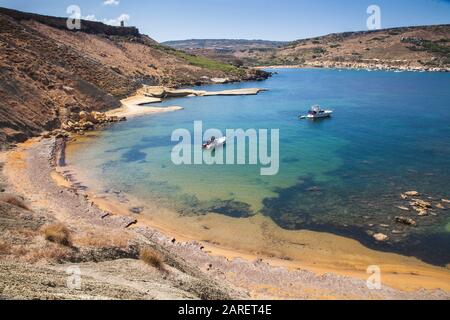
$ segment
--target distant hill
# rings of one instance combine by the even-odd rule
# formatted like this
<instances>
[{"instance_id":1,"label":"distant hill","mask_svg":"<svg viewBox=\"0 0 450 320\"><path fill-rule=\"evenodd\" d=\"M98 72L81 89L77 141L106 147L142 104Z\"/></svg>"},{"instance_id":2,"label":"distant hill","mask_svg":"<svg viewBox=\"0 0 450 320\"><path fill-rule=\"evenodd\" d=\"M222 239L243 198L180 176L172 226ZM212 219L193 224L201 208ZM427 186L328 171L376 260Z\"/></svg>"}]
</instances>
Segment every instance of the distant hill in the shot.
<instances>
[{"instance_id":1,"label":"distant hill","mask_svg":"<svg viewBox=\"0 0 450 320\"><path fill-rule=\"evenodd\" d=\"M234 51L251 49L254 48L277 48L282 46L288 43L288 42L261 40L228 39L192 39L188 40L171 41L163 42L162 44L178 49L184 50L197 49L202 49L215 50L222 53L229 53Z\"/></svg>"},{"instance_id":2,"label":"distant hill","mask_svg":"<svg viewBox=\"0 0 450 320\"><path fill-rule=\"evenodd\" d=\"M267 41L259 42L236 40L204 40L189 40L178 44L183 50L237 65L254 66L278 66L285 65L327 67L362 68L434 70L450 69L450 25L437 25L435 26L422 26L395 28L371 31L337 33L319 37L294 41L289 43L281 43Z\"/></svg>"},{"instance_id":3,"label":"distant hill","mask_svg":"<svg viewBox=\"0 0 450 320\"><path fill-rule=\"evenodd\" d=\"M175 86L211 83L211 78L224 78L234 81L266 78L267 74L257 70L242 68L189 54L160 44L146 35L140 34L138 29L133 27L115 27L92 21L82 21L80 30L70 31L66 26L66 18L53 17L21 12L0 7L0 145L22 141L45 130L51 130L59 127L63 123L83 110L100 111L110 109L120 105L119 100L133 93L144 84Z\"/></svg>"},{"instance_id":4,"label":"distant hill","mask_svg":"<svg viewBox=\"0 0 450 320\"><path fill-rule=\"evenodd\" d=\"M224 63L231 64L237 67L240 67L244 65L244 61L238 58L242 52L251 52L254 50L274 50L288 44L288 42L261 40L226 39L189 39L191 40L168 41L163 43L163 44L179 50L182 50L187 53L212 59L218 60ZM253 66L255 64L247 63L247 65Z\"/></svg>"},{"instance_id":5,"label":"distant hill","mask_svg":"<svg viewBox=\"0 0 450 320\"><path fill-rule=\"evenodd\" d=\"M237 55L239 59L248 60L248 64L271 65L296 65L334 67L373 67L416 69L450 68L450 25L437 25L386 29L384 30L340 33L296 41L275 50L248 50Z\"/></svg>"}]
</instances>

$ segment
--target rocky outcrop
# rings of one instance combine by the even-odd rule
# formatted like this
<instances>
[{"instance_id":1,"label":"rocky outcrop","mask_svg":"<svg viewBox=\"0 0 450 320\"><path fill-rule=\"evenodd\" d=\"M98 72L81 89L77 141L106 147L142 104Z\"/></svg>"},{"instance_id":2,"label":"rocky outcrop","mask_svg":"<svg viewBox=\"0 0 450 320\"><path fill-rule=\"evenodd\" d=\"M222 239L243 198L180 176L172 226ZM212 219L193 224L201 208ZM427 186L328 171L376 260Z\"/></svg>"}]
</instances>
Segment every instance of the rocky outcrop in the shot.
<instances>
[{"instance_id":1,"label":"rocky outcrop","mask_svg":"<svg viewBox=\"0 0 450 320\"><path fill-rule=\"evenodd\" d=\"M443 199L439 202L438 200L433 197L428 196L426 197L418 191L409 191L400 194L400 198L405 201L407 205L396 206L400 209L404 211L409 211L416 212L419 217L426 217L430 215L433 216L437 216L441 210L444 211L448 209L445 204L447 200ZM416 223L409 223L415 220L409 219L412 221L407 221L401 217L399 217L403 219L399 219L396 217L397 222L403 223L407 225L416 225Z\"/></svg>"},{"instance_id":2,"label":"rocky outcrop","mask_svg":"<svg viewBox=\"0 0 450 320\"><path fill-rule=\"evenodd\" d=\"M419 216L424 216L428 215L428 210L432 208L432 204L426 201L419 199L412 199L412 200L410 203L410 204L415 211L417 211Z\"/></svg>"},{"instance_id":3,"label":"rocky outcrop","mask_svg":"<svg viewBox=\"0 0 450 320\"><path fill-rule=\"evenodd\" d=\"M412 226L416 226L418 224L413 219L401 216L397 217L396 216L395 220L398 224L399 223L406 225Z\"/></svg>"},{"instance_id":4,"label":"rocky outcrop","mask_svg":"<svg viewBox=\"0 0 450 320\"><path fill-rule=\"evenodd\" d=\"M93 130L98 125L113 123L127 120L125 117L109 116L104 113L98 112L92 112L88 113L88 112L83 111L79 113L79 121L70 120L62 125L61 129L70 132L82 133L86 131Z\"/></svg>"},{"instance_id":5,"label":"rocky outcrop","mask_svg":"<svg viewBox=\"0 0 450 320\"><path fill-rule=\"evenodd\" d=\"M410 236L417 232L421 232L431 225L438 225L447 224L445 211L447 210L445 199L439 200L437 197L417 191L406 191L399 194L401 200L395 200L394 206L401 214L392 217L390 216L377 221L369 216L364 216L364 220L373 220L365 224L369 228L366 232L374 241L379 243L389 241L389 244L395 244Z\"/></svg>"},{"instance_id":6,"label":"rocky outcrop","mask_svg":"<svg viewBox=\"0 0 450 320\"><path fill-rule=\"evenodd\" d=\"M145 86L137 92L137 93L150 99L156 99L175 98L193 96L227 96L250 95L256 95L261 92L266 91L266 89L258 88L249 88L229 90L217 91L210 91L187 89L177 89L160 86ZM145 99L142 100L145 101Z\"/></svg>"},{"instance_id":7,"label":"rocky outcrop","mask_svg":"<svg viewBox=\"0 0 450 320\"><path fill-rule=\"evenodd\" d=\"M408 192L404 192L403 195L407 197L417 197L422 195L417 191L406 191Z\"/></svg>"},{"instance_id":8,"label":"rocky outcrop","mask_svg":"<svg viewBox=\"0 0 450 320\"><path fill-rule=\"evenodd\" d=\"M376 233L378 234L374 234L373 237L376 241L380 242L384 242L388 240L390 238L386 235L381 233Z\"/></svg>"},{"instance_id":9,"label":"rocky outcrop","mask_svg":"<svg viewBox=\"0 0 450 320\"><path fill-rule=\"evenodd\" d=\"M135 27L117 27L108 25L98 22L86 20L82 20L81 27L79 31L92 34L102 34L110 36L119 36L140 37L139 30ZM34 21L56 28L66 30L67 28L67 18L63 18L55 17L23 12L9 9L5 8L0 8L0 14L4 14L9 16L17 20L23 20Z\"/></svg>"}]
</instances>

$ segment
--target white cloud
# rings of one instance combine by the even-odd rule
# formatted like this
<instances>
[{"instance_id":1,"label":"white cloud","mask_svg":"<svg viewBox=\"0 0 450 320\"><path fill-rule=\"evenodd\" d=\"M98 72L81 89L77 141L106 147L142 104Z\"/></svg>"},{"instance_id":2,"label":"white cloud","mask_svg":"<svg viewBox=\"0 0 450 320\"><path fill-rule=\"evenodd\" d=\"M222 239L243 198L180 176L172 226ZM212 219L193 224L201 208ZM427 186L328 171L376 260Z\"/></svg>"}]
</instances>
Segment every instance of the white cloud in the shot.
<instances>
[{"instance_id":1,"label":"white cloud","mask_svg":"<svg viewBox=\"0 0 450 320\"><path fill-rule=\"evenodd\" d=\"M103 19L103 21L106 25L107 24L115 26L119 26L121 22L121 21L128 22L130 19L130 15L126 14L121 14L120 16L114 19Z\"/></svg>"},{"instance_id":2,"label":"white cloud","mask_svg":"<svg viewBox=\"0 0 450 320\"><path fill-rule=\"evenodd\" d=\"M91 21L102 22L109 25L116 26L120 26L121 21L128 22L130 19L130 15L128 14L122 14L118 17L113 19L106 19L106 18L101 20L97 19L95 15L91 14L93 15L89 15L82 17L82 19Z\"/></svg>"},{"instance_id":3,"label":"white cloud","mask_svg":"<svg viewBox=\"0 0 450 320\"><path fill-rule=\"evenodd\" d=\"M118 0L106 0L102 3L105 5L117 5L115 6L119 5L120 1Z\"/></svg>"},{"instance_id":4,"label":"white cloud","mask_svg":"<svg viewBox=\"0 0 450 320\"><path fill-rule=\"evenodd\" d=\"M94 16L96 15L89 15L82 17L82 19L90 21L97 21L96 17Z\"/></svg>"}]
</instances>

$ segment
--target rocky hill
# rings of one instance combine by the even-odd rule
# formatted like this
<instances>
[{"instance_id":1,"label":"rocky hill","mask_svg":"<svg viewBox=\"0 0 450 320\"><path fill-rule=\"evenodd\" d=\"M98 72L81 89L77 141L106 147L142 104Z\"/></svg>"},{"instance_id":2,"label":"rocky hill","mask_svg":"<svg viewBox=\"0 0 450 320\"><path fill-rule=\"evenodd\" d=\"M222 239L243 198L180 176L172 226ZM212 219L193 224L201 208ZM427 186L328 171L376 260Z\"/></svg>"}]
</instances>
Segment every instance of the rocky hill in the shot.
<instances>
[{"instance_id":1,"label":"rocky hill","mask_svg":"<svg viewBox=\"0 0 450 320\"><path fill-rule=\"evenodd\" d=\"M112 27L98 22L82 21L81 30L73 31L66 28L66 19L26 13L0 8L0 145L22 141L45 130L58 128L73 115L83 111L100 111L117 107L121 98L130 95L144 84L152 85L157 84L178 87L176 86L210 83L212 78L224 78L234 81L266 78L268 74L255 70L241 68L185 53L159 44L148 36L140 34L137 28L129 27Z\"/></svg>"},{"instance_id":2,"label":"rocky hill","mask_svg":"<svg viewBox=\"0 0 450 320\"><path fill-rule=\"evenodd\" d=\"M252 52L248 51L239 56L243 58L248 57L252 60L264 65L283 64L289 65L298 64L307 66L372 68L389 69L415 69L419 70L436 68L443 69L450 67L450 25L399 28L374 31L341 33L297 41L272 52L255 50Z\"/></svg>"},{"instance_id":3,"label":"rocky hill","mask_svg":"<svg viewBox=\"0 0 450 320\"><path fill-rule=\"evenodd\" d=\"M222 51L207 45L204 49L197 40L197 47L189 48L179 47L186 50L239 65L254 66L290 65L301 66L328 67L361 68L419 70L445 70L450 68L450 25L437 25L432 26L404 27L373 31L351 32L332 34L324 36L296 41L277 47L271 45L255 47L248 47L237 43L228 50ZM186 46L195 44L187 41ZM226 45L226 40L221 42Z\"/></svg>"},{"instance_id":4,"label":"rocky hill","mask_svg":"<svg viewBox=\"0 0 450 320\"><path fill-rule=\"evenodd\" d=\"M274 50L288 44L288 42L263 40L224 39L192 39L188 40L168 41L162 44L199 56L202 56L213 59L239 67L250 61L248 59L243 60L237 57L243 53L261 50L261 51Z\"/></svg>"},{"instance_id":5,"label":"rocky hill","mask_svg":"<svg viewBox=\"0 0 450 320\"><path fill-rule=\"evenodd\" d=\"M219 52L228 52L228 53L239 50L259 48L277 48L283 46L289 42L276 41L264 40L256 40L234 39L188 39L190 40L167 41L162 44L178 49L186 50L187 49L206 49L215 50Z\"/></svg>"}]
</instances>

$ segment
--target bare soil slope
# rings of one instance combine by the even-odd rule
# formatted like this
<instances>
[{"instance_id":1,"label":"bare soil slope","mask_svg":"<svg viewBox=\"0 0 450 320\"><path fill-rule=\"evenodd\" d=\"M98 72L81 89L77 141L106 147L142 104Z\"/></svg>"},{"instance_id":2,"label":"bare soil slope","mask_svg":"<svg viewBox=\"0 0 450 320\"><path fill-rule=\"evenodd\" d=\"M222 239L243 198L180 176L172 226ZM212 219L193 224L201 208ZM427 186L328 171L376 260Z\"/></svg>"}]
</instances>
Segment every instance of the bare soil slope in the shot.
<instances>
[{"instance_id":1,"label":"bare soil slope","mask_svg":"<svg viewBox=\"0 0 450 320\"><path fill-rule=\"evenodd\" d=\"M180 51L160 45L148 36L140 34L136 28L124 28L107 26L99 22L82 21L80 31L71 31L65 27L66 19L29 14L7 9L0 8L0 145L22 141L45 130L59 128L62 123L81 111L100 111L118 107L120 99L130 95L144 84L152 85L157 84L176 86L210 83L212 78L225 78L231 81L266 78L267 74L260 71L240 68L199 57L192 56Z\"/></svg>"}]
</instances>

